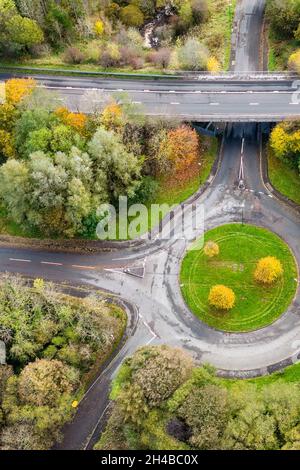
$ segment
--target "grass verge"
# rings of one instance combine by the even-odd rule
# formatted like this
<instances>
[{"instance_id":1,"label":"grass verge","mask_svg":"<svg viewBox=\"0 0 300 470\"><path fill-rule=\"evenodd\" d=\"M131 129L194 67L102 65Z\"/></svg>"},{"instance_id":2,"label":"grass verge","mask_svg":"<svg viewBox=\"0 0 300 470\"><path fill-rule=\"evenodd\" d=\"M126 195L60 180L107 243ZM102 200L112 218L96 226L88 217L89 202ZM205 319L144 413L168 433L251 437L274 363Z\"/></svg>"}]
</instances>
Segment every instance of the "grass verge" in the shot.
<instances>
[{"instance_id":1,"label":"grass verge","mask_svg":"<svg viewBox=\"0 0 300 470\"><path fill-rule=\"evenodd\" d=\"M300 204L300 178L299 171L281 160L277 158L274 154L270 148L268 151L268 172L270 181L274 188L295 203Z\"/></svg>"},{"instance_id":2,"label":"grass verge","mask_svg":"<svg viewBox=\"0 0 300 470\"><path fill-rule=\"evenodd\" d=\"M182 290L186 302L193 313L203 321L212 327L229 332L243 332L255 330L271 324L287 309L295 294L297 285L295 281L297 277L297 269L293 255L286 244L276 235L264 229L253 226L237 224L230 224L213 229L205 234L205 241L212 240L218 243L220 248L220 253L218 257L210 259L205 256L203 249L195 251L189 251L183 261L180 279L183 285ZM265 256L275 256L283 263L284 271L283 277L270 287L263 287L254 281L253 274L257 261ZM208 298L211 287L218 284L223 284L233 289L236 296L236 303L233 309L226 313L218 311L209 305Z\"/></svg>"}]
</instances>

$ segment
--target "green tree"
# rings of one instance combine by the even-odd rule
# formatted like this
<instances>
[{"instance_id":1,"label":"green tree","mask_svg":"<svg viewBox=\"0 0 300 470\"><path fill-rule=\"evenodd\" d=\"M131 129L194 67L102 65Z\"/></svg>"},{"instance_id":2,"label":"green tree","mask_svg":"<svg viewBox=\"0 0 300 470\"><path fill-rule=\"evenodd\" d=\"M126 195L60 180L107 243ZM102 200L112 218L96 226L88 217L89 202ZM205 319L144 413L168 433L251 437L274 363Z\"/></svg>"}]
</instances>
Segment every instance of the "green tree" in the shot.
<instances>
[{"instance_id":1,"label":"green tree","mask_svg":"<svg viewBox=\"0 0 300 470\"><path fill-rule=\"evenodd\" d=\"M107 188L110 196L109 200L113 201L120 196L127 196L131 198L135 195L135 192L139 186L142 161L135 157L132 153L128 153L124 145L119 140L118 136L112 132L100 127L88 145L88 151L93 161L94 170L96 174L105 175Z\"/></svg>"},{"instance_id":2,"label":"green tree","mask_svg":"<svg viewBox=\"0 0 300 470\"><path fill-rule=\"evenodd\" d=\"M184 420L187 425L191 428L192 434L190 441L191 445L198 449L217 449L220 445L220 439L222 436L227 422L228 416L227 394L226 390L214 385L206 385L201 388L193 387L181 406L178 410L178 416Z\"/></svg>"},{"instance_id":3,"label":"green tree","mask_svg":"<svg viewBox=\"0 0 300 470\"><path fill-rule=\"evenodd\" d=\"M121 9L120 14L121 21L127 26L139 27L143 24L144 20L144 16L142 12L139 8L139 7L133 4L131 4Z\"/></svg>"},{"instance_id":4,"label":"green tree","mask_svg":"<svg viewBox=\"0 0 300 470\"><path fill-rule=\"evenodd\" d=\"M292 38L294 34L298 27L300 20L300 0L287 0L283 1L279 0L269 0L267 10L267 15L270 20L272 28L277 35L282 38Z\"/></svg>"},{"instance_id":5,"label":"green tree","mask_svg":"<svg viewBox=\"0 0 300 470\"><path fill-rule=\"evenodd\" d=\"M38 44L42 43L44 38L42 31L36 22L28 18L24 18L19 15L15 15L7 22L7 28L9 32L9 36L11 41L21 46L28 47Z\"/></svg>"},{"instance_id":6,"label":"green tree","mask_svg":"<svg viewBox=\"0 0 300 470\"><path fill-rule=\"evenodd\" d=\"M42 30L34 20L21 16L18 12L15 3L11 0L0 0L0 49L3 53L9 48L22 49L22 47L30 47L36 44L40 44L44 38Z\"/></svg>"}]
</instances>

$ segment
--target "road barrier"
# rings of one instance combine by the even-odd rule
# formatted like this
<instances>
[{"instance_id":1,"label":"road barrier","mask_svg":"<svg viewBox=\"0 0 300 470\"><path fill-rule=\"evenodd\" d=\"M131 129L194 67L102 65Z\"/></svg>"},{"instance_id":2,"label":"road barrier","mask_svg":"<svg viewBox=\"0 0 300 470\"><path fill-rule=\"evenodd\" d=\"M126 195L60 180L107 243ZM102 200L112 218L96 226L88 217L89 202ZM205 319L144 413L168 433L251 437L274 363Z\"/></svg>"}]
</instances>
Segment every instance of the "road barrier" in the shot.
<instances>
[{"instance_id":1,"label":"road barrier","mask_svg":"<svg viewBox=\"0 0 300 470\"><path fill-rule=\"evenodd\" d=\"M103 71L94 71L58 68L54 68L27 66L0 65L0 72L3 71L7 73L11 72L32 74L43 73L51 75L76 75L81 76L125 78L148 79L186 79L202 81L224 81L228 80L243 81L264 81L268 80L272 81L289 80L294 80L300 77L295 73L285 71L279 72L258 71L246 72L233 71L225 72L213 73L205 71L174 71L166 70L165 73L157 74L150 74L123 72Z\"/></svg>"}]
</instances>

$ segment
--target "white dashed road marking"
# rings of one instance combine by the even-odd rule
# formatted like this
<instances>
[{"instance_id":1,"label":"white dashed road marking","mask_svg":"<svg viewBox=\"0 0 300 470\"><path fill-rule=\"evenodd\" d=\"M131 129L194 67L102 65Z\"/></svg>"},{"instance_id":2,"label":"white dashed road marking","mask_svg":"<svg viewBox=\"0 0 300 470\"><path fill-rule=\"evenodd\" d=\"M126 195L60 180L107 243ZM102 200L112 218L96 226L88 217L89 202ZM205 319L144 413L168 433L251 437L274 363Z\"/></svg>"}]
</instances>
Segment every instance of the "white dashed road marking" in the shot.
<instances>
[{"instance_id":1,"label":"white dashed road marking","mask_svg":"<svg viewBox=\"0 0 300 470\"><path fill-rule=\"evenodd\" d=\"M95 270L96 268L97 267L91 266L86 266L76 265L72 265L72 268L81 269L91 270Z\"/></svg>"},{"instance_id":2,"label":"white dashed road marking","mask_svg":"<svg viewBox=\"0 0 300 470\"><path fill-rule=\"evenodd\" d=\"M52 262L41 261L41 264L45 265L56 266L63 266L63 265L62 263L58 263Z\"/></svg>"},{"instance_id":3,"label":"white dashed road marking","mask_svg":"<svg viewBox=\"0 0 300 470\"><path fill-rule=\"evenodd\" d=\"M31 263L31 260L25 259L20 259L10 258L9 260L14 262L18 262Z\"/></svg>"}]
</instances>

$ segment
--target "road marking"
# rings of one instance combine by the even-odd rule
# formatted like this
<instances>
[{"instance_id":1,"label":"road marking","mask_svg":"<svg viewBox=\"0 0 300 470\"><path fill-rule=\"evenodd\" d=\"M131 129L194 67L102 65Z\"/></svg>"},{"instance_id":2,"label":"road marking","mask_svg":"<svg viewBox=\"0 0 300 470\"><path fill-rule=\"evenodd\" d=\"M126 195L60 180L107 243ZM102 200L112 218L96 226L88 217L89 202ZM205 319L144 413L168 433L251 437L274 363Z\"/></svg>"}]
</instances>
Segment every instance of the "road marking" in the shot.
<instances>
[{"instance_id":1,"label":"road marking","mask_svg":"<svg viewBox=\"0 0 300 470\"><path fill-rule=\"evenodd\" d=\"M257 106L260 104L257 102L252 102L254 103L249 103L250 106Z\"/></svg>"},{"instance_id":2,"label":"road marking","mask_svg":"<svg viewBox=\"0 0 300 470\"><path fill-rule=\"evenodd\" d=\"M15 262L19 262L30 263L33 261L26 259L21 259L9 258L10 261Z\"/></svg>"},{"instance_id":3,"label":"road marking","mask_svg":"<svg viewBox=\"0 0 300 470\"><path fill-rule=\"evenodd\" d=\"M288 104L293 105L299 105L300 103L296 102L291 102Z\"/></svg>"},{"instance_id":4,"label":"road marking","mask_svg":"<svg viewBox=\"0 0 300 470\"><path fill-rule=\"evenodd\" d=\"M94 270L97 268L93 266L86 266L76 265L72 265L72 268L79 269Z\"/></svg>"},{"instance_id":5,"label":"road marking","mask_svg":"<svg viewBox=\"0 0 300 470\"><path fill-rule=\"evenodd\" d=\"M176 93L176 91L174 90L169 90L169 93Z\"/></svg>"},{"instance_id":6,"label":"road marking","mask_svg":"<svg viewBox=\"0 0 300 470\"><path fill-rule=\"evenodd\" d=\"M123 270L122 271L120 267L119 269L121 270L106 268L104 268L104 271L118 274L125 274Z\"/></svg>"},{"instance_id":7,"label":"road marking","mask_svg":"<svg viewBox=\"0 0 300 470\"><path fill-rule=\"evenodd\" d=\"M136 104L142 104L142 102L140 101L134 101L131 103Z\"/></svg>"},{"instance_id":8,"label":"road marking","mask_svg":"<svg viewBox=\"0 0 300 470\"><path fill-rule=\"evenodd\" d=\"M219 106L219 103L215 102L210 103L211 106Z\"/></svg>"},{"instance_id":9,"label":"road marking","mask_svg":"<svg viewBox=\"0 0 300 470\"><path fill-rule=\"evenodd\" d=\"M157 339L156 337L151 337L153 338L149 340L146 344L146 346L149 346L153 341Z\"/></svg>"},{"instance_id":10,"label":"road marking","mask_svg":"<svg viewBox=\"0 0 300 470\"><path fill-rule=\"evenodd\" d=\"M180 103L178 102L172 102L169 104L174 105L180 105Z\"/></svg>"},{"instance_id":11,"label":"road marking","mask_svg":"<svg viewBox=\"0 0 300 470\"><path fill-rule=\"evenodd\" d=\"M50 262L45 261L41 261L41 264L45 265L56 266L63 266L63 265L62 263Z\"/></svg>"}]
</instances>

